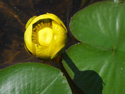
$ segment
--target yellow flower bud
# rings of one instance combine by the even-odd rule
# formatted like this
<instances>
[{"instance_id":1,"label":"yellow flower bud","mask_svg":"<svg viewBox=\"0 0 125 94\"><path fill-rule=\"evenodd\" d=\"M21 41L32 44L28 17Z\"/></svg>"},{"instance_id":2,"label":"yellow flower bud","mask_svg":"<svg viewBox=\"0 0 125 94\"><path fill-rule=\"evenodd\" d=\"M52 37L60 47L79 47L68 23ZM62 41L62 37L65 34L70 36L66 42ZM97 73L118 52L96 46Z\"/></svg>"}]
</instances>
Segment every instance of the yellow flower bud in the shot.
<instances>
[{"instance_id":1,"label":"yellow flower bud","mask_svg":"<svg viewBox=\"0 0 125 94\"><path fill-rule=\"evenodd\" d=\"M26 30L24 34L25 47L28 51L29 52L36 56L40 58L43 58L52 59L57 56L57 55L62 48L64 48L66 42L67 34L67 30L65 26L61 20L55 15L50 13L46 13L48 14L44 14L37 17L38 16L35 16L31 18L30 19L27 23L26 26Z\"/></svg>"}]
</instances>

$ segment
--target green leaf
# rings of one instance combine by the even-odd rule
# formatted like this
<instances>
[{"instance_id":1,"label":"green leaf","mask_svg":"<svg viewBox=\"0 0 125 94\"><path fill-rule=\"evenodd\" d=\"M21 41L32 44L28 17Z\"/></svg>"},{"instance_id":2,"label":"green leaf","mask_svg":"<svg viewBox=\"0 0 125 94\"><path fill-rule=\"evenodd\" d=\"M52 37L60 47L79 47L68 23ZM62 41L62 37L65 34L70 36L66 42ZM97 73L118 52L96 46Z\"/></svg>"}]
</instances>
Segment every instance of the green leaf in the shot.
<instances>
[{"instance_id":1,"label":"green leaf","mask_svg":"<svg viewBox=\"0 0 125 94\"><path fill-rule=\"evenodd\" d=\"M117 53L114 55L113 56L112 51L104 49L101 49L84 44L77 44L68 49L68 50L64 56L63 64L66 70L70 76L76 84L78 86L86 93L84 94L124 94L125 90L123 87L125 87L125 69L124 71L125 65L125 53Z\"/></svg>"},{"instance_id":2,"label":"green leaf","mask_svg":"<svg viewBox=\"0 0 125 94\"><path fill-rule=\"evenodd\" d=\"M66 79L63 75L63 73L57 69L47 65L38 63L23 63L19 64L6 68L2 70L0 70L0 94L71 94L71 91Z\"/></svg>"},{"instance_id":3,"label":"green leaf","mask_svg":"<svg viewBox=\"0 0 125 94\"><path fill-rule=\"evenodd\" d=\"M72 17L70 25L70 30L71 28L72 33L75 37L76 38L82 42L74 45L69 48L63 58L63 63L64 67L70 76L73 80L75 84L85 92L85 94L124 94L125 92L125 88L124 90L125 84L125 16L124 18L125 12L124 13L125 7L125 3L118 3L110 2L106 1L108 2L102 2L96 3L85 8L81 10Z\"/></svg>"},{"instance_id":4,"label":"green leaf","mask_svg":"<svg viewBox=\"0 0 125 94\"><path fill-rule=\"evenodd\" d=\"M96 3L85 8L74 15L72 19L70 24L70 28L72 32L72 33L76 38L77 39L84 43L90 44L92 45L101 47L111 49L116 47L120 47L118 49L123 51L125 46L124 44L123 46L124 39L123 41L125 34L125 16L124 18L125 12L125 3L120 3L108 2L109 1L105 2Z\"/></svg>"}]
</instances>

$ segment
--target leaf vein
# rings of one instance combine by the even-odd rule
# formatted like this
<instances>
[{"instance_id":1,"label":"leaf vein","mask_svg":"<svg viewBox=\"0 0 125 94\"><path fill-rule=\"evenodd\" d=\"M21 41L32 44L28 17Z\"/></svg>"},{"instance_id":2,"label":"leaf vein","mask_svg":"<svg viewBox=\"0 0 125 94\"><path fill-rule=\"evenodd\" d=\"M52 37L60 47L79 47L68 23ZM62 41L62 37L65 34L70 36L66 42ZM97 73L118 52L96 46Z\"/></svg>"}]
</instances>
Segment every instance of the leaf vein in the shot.
<instances>
[{"instance_id":1,"label":"leaf vein","mask_svg":"<svg viewBox=\"0 0 125 94\"><path fill-rule=\"evenodd\" d=\"M61 74L61 72L49 85L39 94L44 94L47 89L58 79Z\"/></svg>"}]
</instances>

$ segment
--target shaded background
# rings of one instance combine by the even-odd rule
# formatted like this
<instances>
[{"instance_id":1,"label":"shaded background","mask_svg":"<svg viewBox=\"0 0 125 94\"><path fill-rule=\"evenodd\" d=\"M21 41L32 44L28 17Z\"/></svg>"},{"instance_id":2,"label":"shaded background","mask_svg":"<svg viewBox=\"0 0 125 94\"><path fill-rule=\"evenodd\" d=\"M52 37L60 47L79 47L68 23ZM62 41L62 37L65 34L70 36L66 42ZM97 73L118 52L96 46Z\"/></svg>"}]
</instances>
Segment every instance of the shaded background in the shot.
<instances>
[{"instance_id":1,"label":"shaded background","mask_svg":"<svg viewBox=\"0 0 125 94\"><path fill-rule=\"evenodd\" d=\"M27 53L24 47L24 41L23 37L25 30L25 25L28 20L33 16L36 15L40 15L47 12L56 14L56 15L62 19L66 26L68 30L68 40L66 45L66 49L73 44L74 44L77 42L72 36L69 29L69 22L72 16L79 10L89 5L90 4L100 1L104 1L102 0L24 0L0 0L0 69L19 63L26 62L36 62L48 64L52 66L56 67L62 70L66 76L69 82L73 92L73 94L84 94L80 89L76 87L74 83L72 83L72 82L63 68L61 64L61 56L59 56L56 58L52 60L43 60L30 55L30 54Z\"/></svg>"}]
</instances>

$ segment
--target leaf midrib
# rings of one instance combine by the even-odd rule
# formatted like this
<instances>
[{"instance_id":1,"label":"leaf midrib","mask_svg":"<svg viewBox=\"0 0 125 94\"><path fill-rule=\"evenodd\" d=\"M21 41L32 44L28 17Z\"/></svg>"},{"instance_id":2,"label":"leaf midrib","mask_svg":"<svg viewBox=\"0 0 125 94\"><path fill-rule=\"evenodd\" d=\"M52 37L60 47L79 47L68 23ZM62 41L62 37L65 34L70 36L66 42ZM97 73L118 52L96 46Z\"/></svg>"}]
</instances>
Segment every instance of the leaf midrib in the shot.
<instances>
[{"instance_id":1,"label":"leaf midrib","mask_svg":"<svg viewBox=\"0 0 125 94\"><path fill-rule=\"evenodd\" d=\"M40 94L44 94L51 85L53 85L53 83L61 76L61 72L57 77L52 80L43 90Z\"/></svg>"}]
</instances>

